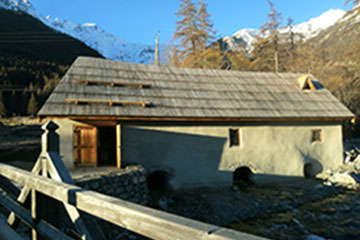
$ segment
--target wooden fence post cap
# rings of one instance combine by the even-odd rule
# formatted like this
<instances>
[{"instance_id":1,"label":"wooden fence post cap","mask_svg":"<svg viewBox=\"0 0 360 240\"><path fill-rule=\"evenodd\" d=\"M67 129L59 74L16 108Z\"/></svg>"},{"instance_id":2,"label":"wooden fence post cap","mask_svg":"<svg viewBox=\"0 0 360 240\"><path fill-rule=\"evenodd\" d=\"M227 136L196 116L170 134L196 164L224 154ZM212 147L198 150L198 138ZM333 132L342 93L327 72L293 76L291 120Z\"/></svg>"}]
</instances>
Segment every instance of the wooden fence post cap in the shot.
<instances>
[{"instance_id":1,"label":"wooden fence post cap","mask_svg":"<svg viewBox=\"0 0 360 240\"><path fill-rule=\"evenodd\" d=\"M44 130L48 130L49 132L56 131L59 127L57 124L50 120L51 121L49 121L42 126L43 131Z\"/></svg>"}]
</instances>

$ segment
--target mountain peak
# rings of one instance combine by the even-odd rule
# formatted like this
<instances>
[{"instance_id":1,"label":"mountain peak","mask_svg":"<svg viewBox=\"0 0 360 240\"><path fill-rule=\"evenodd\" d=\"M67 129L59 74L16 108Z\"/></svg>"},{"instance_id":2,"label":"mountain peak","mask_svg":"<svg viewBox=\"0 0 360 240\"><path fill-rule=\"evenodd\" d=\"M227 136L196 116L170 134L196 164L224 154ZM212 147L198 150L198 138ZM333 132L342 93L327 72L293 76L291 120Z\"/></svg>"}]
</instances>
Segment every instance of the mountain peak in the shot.
<instances>
[{"instance_id":1,"label":"mountain peak","mask_svg":"<svg viewBox=\"0 0 360 240\"><path fill-rule=\"evenodd\" d=\"M96 23L85 23L83 24L82 25L82 26L92 28L97 28L98 27Z\"/></svg>"},{"instance_id":2,"label":"mountain peak","mask_svg":"<svg viewBox=\"0 0 360 240\"><path fill-rule=\"evenodd\" d=\"M54 18L49 15L45 17L36 10L28 0L0 0L0 8L4 8L8 10L21 11L26 13L38 19L46 25L60 32L68 35L83 42L88 46L96 50L105 57L110 59L124 61L128 62L149 63L153 62L154 51L152 46L140 43L132 43L110 33L106 32L94 23L88 23L80 24L76 23L56 17Z\"/></svg>"},{"instance_id":3,"label":"mountain peak","mask_svg":"<svg viewBox=\"0 0 360 240\"><path fill-rule=\"evenodd\" d=\"M330 9L319 16L312 18L308 21L295 25L293 25L292 30L294 32L300 34L304 37L304 40L311 38L317 35L320 31L324 30L333 25L343 17L346 13L346 11L341 9ZM231 36L225 36L222 40L225 44L225 49L230 49L234 51L239 51L243 46L249 54L253 49L253 45L258 37L266 37L267 33L263 33L258 29L249 29L245 28L238 31ZM287 34L291 29L287 26L279 29L279 34Z\"/></svg>"},{"instance_id":4,"label":"mountain peak","mask_svg":"<svg viewBox=\"0 0 360 240\"><path fill-rule=\"evenodd\" d=\"M315 35L320 31L325 29L333 25L346 14L346 11L341 9L330 9L319 16L314 18L312 18L308 21L300 23L300 24L294 26L293 31L295 32L304 34L305 38L313 37Z\"/></svg>"},{"instance_id":5,"label":"mountain peak","mask_svg":"<svg viewBox=\"0 0 360 240\"><path fill-rule=\"evenodd\" d=\"M0 0L0 8L3 8L8 10L19 11L27 12L29 14L35 17L39 17L40 15L40 14L32 5L29 1L25 0Z\"/></svg>"}]
</instances>

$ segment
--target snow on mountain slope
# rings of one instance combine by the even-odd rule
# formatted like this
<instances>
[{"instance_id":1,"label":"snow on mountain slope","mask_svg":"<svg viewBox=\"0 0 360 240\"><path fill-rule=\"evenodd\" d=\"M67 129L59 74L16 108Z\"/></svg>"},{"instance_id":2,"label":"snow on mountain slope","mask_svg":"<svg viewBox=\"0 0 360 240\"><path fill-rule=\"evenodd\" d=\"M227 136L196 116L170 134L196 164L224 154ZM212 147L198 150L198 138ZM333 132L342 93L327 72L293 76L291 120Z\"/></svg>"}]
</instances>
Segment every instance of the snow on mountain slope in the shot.
<instances>
[{"instance_id":1,"label":"snow on mountain slope","mask_svg":"<svg viewBox=\"0 0 360 240\"><path fill-rule=\"evenodd\" d=\"M222 38L222 41L227 44L226 49L229 49L235 51L242 51L240 50L244 48L248 51L246 52L251 52L253 49L253 44L261 33L260 30L256 29L241 29L233 35L231 36L226 36Z\"/></svg>"},{"instance_id":2,"label":"snow on mountain slope","mask_svg":"<svg viewBox=\"0 0 360 240\"><path fill-rule=\"evenodd\" d=\"M86 23L81 25L65 20L58 18L54 18L54 19L49 16L45 18L46 22L45 23L50 26L61 32L62 32L82 41L89 46L96 50L100 53L105 57L110 59L123 61L128 62L146 63L150 63L153 59L154 51L153 47L145 44L137 43L132 43L127 41L122 38L106 32L93 23Z\"/></svg>"},{"instance_id":3,"label":"snow on mountain slope","mask_svg":"<svg viewBox=\"0 0 360 240\"><path fill-rule=\"evenodd\" d=\"M53 18L49 16L43 17L32 5L28 0L0 0L0 7L17 11L23 11L38 19L44 23L60 32L67 34L83 42L90 47L96 50L105 57L110 59L130 62L145 63L152 63L154 54L154 47L152 46L140 43L132 43L127 41L122 38L106 32L93 23L78 24L58 18ZM321 31L333 25L345 15L346 11L338 9L332 9L319 16L308 21L293 26L293 31L303 36L305 40L316 36ZM253 44L259 36L267 36L258 29L241 29L231 36L226 36L221 39L225 44L225 48L230 49L235 51L239 51L245 49L249 54L253 49ZM282 34L289 32L289 27L283 27L278 31ZM161 49L163 53L167 50L168 46L162 45Z\"/></svg>"},{"instance_id":4,"label":"snow on mountain slope","mask_svg":"<svg viewBox=\"0 0 360 240\"><path fill-rule=\"evenodd\" d=\"M309 21L298 24L293 26L293 32L299 34L303 36L304 40L314 37L321 31L333 25L338 21L345 15L346 11L339 9L331 9L326 12L315 18L310 19ZM266 36L266 34L257 29L242 29L237 32L231 36L227 36L222 38L223 42L227 44L227 48L235 51L240 50L243 46L249 54L253 49L253 45L258 37L262 37ZM285 34L289 32L290 28L288 27L284 27L279 30L280 34Z\"/></svg>"},{"instance_id":5,"label":"snow on mountain slope","mask_svg":"<svg viewBox=\"0 0 360 240\"><path fill-rule=\"evenodd\" d=\"M48 26L58 31L66 34L83 42L90 47L96 50L105 57L110 59L128 62L145 63L145 64L153 62L154 51L154 47L152 46L140 43L132 43L127 41L122 38L106 32L93 23L78 24L58 18L53 18L49 16L43 17L32 5L28 0L0 0L0 7L10 10L17 11L23 11L36 18Z\"/></svg>"},{"instance_id":6,"label":"snow on mountain slope","mask_svg":"<svg viewBox=\"0 0 360 240\"><path fill-rule=\"evenodd\" d=\"M307 39L316 36L320 31L325 29L333 25L340 19L344 16L346 12L345 10L337 9L331 9L326 12L315 18L310 19L309 21L298 24L293 26L293 31L296 33L300 33L304 35L305 39ZM289 27L285 27L285 28L280 29L280 33L284 33L289 31Z\"/></svg>"}]
</instances>

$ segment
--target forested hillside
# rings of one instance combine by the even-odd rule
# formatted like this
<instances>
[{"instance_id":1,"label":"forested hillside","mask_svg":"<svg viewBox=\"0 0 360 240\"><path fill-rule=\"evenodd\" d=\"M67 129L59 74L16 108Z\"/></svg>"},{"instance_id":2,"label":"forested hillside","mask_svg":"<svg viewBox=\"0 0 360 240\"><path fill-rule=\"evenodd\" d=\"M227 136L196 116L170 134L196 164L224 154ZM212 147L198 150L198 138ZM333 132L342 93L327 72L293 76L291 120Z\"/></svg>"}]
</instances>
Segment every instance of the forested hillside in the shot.
<instances>
[{"instance_id":1,"label":"forested hillside","mask_svg":"<svg viewBox=\"0 0 360 240\"><path fill-rule=\"evenodd\" d=\"M101 57L101 55L81 42L61 33L54 31L26 13L0 9L0 97L0 116L5 116L35 114L38 108L45 100L60 78L65 72L70 64L80 55L93 56Z\"/></svg>"},{"instance_id":2,"label":"forested hillside","mask_svg":"<svg viewBox=\"0 0 360 240\"><path fill-rule=\"evenodd\" d=\"M190 0L181 0L180 10L176 13L179 18L177 30L174 34L174 46L171 64L181 67L210 68L233 70L286 72L311 73L318 79L359 118L360 114L360 22L360 5L356 6L334 25L305 41L301 35L292 31L292 19L287 19L286 27L290 30L281 35L279 29L283 25L282 13L278 12L272 2L268 1L270 9L267 20L263 25L261 29L263 37L258 38L251 53L246 52L245 46L241 46L235 51L224 48L222 40L208 44L208 40L212 38L214 32L209 15L206 10L206 4L202 1L197 5ZM356 125L345 123L345 129L348 137L360 137L359 120ZM360 2L355 0L354 5Z\"/></svg>"}]
</instances>

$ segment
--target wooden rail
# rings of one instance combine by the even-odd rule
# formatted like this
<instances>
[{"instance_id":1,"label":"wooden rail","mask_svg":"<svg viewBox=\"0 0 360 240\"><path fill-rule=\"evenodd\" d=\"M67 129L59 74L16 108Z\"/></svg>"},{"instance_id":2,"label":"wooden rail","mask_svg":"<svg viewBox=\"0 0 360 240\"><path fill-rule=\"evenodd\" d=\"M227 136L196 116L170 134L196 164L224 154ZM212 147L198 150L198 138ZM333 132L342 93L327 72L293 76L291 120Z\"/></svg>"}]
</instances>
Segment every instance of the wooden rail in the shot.
<instances>
[{"instance_id":1,"label":"wooden rail","mask_svg":"<svg viewBox=\"0 0 360 240\"><path fill-rule=\"evenodd\" d=\"M73 239L69 237L60 231L50 224L43 220L39 220L38 223L31 215L31 213L17 202L9 197L5 193L1 191L0 194L0 204L9 210L14 212L16 216L18 216L25 224L49 239L55 239L70 240ZM1 223L3 216L0 216L0 223ZM6 222L6 217L5 220Z\"/></svg>"},{"instance_id":2,"label":"wooden rail","mask_svg":"<svg viewBox=\"0 0 360 240\"><path fill-rule=\"evenodd\" d=\"M150 88L151 86L151 84L143 83L133 83L117 81L113 81L95 80L78 79L77 78L76 83L84 83L85 85L92 84L100 84L114 86L135 86L141 88Z\"/></svg>"},{"instance_id":3,"label":"wooden rail","mask_svg":"<svg viewBox=\"0 0 360 240\"><path fill-rule=\"evenodd\" d=\"M92 215L108 221L119 226L153 239L191 239L195 240L199 239L210 239L217 240L236 239L259 240L263 238L208 224L167 213L139 205L92 191L86 190L76 186L56 181L4 164L0 163L0 174L12 181L18 182L61 202L68 204Z\"/></svg>"},{"instance_id":4,"label":"wooden rail","mask_svg":"<svg viewBox=\"0 0 360 240\"><path fill-rule=\"evenodd\" d=\"M110 106L117 104L124 105L122 104L131 105L141 105L143 108L148 107L152 104L150 102L142 101L136 101L118 100L113 100L95 99L68 99L68 98L64 100L67 102L72 102L76 104L77 105L80 103L106 103Z\"/></svg>"}]
</instances>

